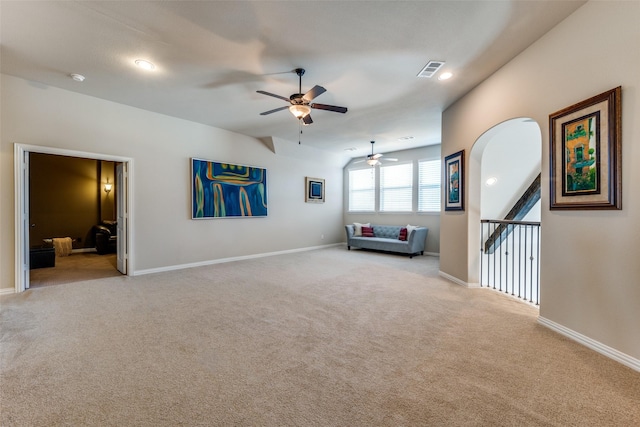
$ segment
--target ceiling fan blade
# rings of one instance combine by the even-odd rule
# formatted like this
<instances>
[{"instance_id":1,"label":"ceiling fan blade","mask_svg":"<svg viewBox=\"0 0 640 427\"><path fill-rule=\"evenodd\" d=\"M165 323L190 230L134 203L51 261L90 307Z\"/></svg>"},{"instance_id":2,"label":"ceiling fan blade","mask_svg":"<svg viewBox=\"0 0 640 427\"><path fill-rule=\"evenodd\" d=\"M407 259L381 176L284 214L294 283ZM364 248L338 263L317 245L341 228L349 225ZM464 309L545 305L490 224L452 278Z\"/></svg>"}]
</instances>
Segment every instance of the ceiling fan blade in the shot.
<instances>
[{"instance_id":1,"label":"ceiling fan blade","mask_svg":"<svg viewBox=\"0 0 640 427\"><path fill-rule=\"evenodd\" d=\"M375 154L371 156L372 159L376 159L376 160L384 155L382 154Z\"/></svg>"},{"instance_id":2,"label":"ceiling fan blade","mask_svg":"<svg viewBox=\"0 0 640 427\"><path fill-rule=\"evenodd\" d=\"M259 90L255 92L265 95L270 96L281 99L285 101L290 102L290 99L285 97L268 92Z\"/></svg>"},{"instance_id":3,"label":"ceiling fan blade","mask_svg":"<svg viewBox=\"0 0 640 427\"><path fill-rule=\"evenodd\" d=\"M275 109L260 113L260 115L266 115L279 111L284 110L289 108L289 106L286 106L278 108Z\"/></svg>"},{"instance_id":4,"label":"ceiling fan blade","mask_svg":"<svg viewBox=\"0 0 640 427\"><path fill-rule=\"evenodd\" d=\"M354 161L353 164L361 163L366 161L366 159L362 159L360 160Z\"/></svg>"},{"instance_id":5,"label":"ceiling fan blade","mask_svg":"<svg viewBox=\"0 0 640 427\"><path fill-rule=\"evenodd\" d=\"M330 111L341 113L346 113L348 108L344 107L334 106L330 105L320 104L315 103L310 105L311 108Z\"/></svg>"},{"instance_id":6,"label":"ceiling fan blade","mask_svg":"<svg viewBox=\"0 0 640 427\"><path fill-rule=\"evenodd\" d=\"M308 102L315 98L316 97L326 92L326 88L316 85L303 96L303 100Z\"/></svg>"},{"instance_id":7,"label":"ceiling fan blade","mask_svg":"<svg viewBox=\"0 0 640 427\"><path fill-rule=\"evenodd\" d=\"M313 121L310 115L311 114L308 114L302 118L304 125L309 125L313 123Z\"/></svg>"},{"instance_id":8,"label":"ceiling fan blade","mask_svg":"<svg viewBox=\"0 0 640 427\"><path fill-rule=\"evenodd\" d=\"M396 158L385 158L384 160L387 161L396 162L399 160Z\"/></svg>"}]
</instances>

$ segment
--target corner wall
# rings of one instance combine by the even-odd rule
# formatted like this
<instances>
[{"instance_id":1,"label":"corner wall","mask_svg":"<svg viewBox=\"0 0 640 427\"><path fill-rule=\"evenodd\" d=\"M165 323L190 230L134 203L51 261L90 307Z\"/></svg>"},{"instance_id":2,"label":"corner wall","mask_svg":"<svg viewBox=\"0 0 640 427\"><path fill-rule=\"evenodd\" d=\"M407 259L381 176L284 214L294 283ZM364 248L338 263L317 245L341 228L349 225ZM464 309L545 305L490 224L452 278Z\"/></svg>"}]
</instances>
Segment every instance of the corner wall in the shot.
<instances>
[{"instance_id":1,"label":"corner wall","mask_svg":"<svg viewBox=\"0 0 640 427\"><path fill-rule=\"evenodd\" d=\"M279 141L274 151L257 139L215 128L71 92L6 75L1 75L0 192L0 292L14 287L14 143L49 147L130 158L134 159L134 216L132 223L134 255L131 270L135 272L229 258L319 246L343 242L342 219L342 159L329 153L287 141ZM190 210L190 157L265 167L268 174L268 218L192 220ZM325 178L326 202L322 204L305 203L304 176Z\"/></svg>"},{"instance_id":2,"label":"corner wall","mask_svg":"<svg viewBox=\"0 0 640 427\"><path fill-rule=\"evenodd\" d=\"M443 117L442 154L446 155L465 148L467 153L482 133L499 123L515 117L532 117L541 126L543 138L542 167L541 304L540 317L640 361L640 264L637 259L640 236L640 195L635 186L640 180L640 169L636 167L640 160L640 55L640 2L605 2L591 1L583 6L504 67L445 111ZM549 114L618 86L622 86L622 211L549 211ZM441 272L468 283L470 274L468 267L472 249L468 247L468 214L443 212L441 220Z\"/></svg>"}]
</instances>

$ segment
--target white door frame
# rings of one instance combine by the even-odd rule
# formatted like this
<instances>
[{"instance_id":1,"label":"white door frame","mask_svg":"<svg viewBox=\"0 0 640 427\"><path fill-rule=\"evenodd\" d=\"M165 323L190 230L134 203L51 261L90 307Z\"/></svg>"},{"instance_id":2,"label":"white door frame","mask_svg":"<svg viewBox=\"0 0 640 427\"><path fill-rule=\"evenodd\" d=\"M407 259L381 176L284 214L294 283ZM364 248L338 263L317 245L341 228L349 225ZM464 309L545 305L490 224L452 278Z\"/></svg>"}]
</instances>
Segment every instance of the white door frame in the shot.
<instances>
[{"instance_id":1,"label":"white door frame","mask_svg":"<svg viewBox=\"0 0 640 427\"><path fill-rule=\"evenodd\" d=\"M118 239L124 238L124 246L127 269L126 274L132 277L133 254L133 159L125 157L40 146L21 144L15 143L14 149L15 231L15 292L22 292L28 288L29 274L29 245L28 208L29 192L27 171L24 164L27 153L38 153L119 162L124 162L127 173L126 183L121 186L124 193L122 196L125 201L127 222L123 230L124 235Z\"/></svg>"},{"instance_id":2,"label":"white door frame","mask_svg":"<svg viewBox=\"0 0 640 427\"><path fill-rule=\"evenodd\" d=\"M128 215L129 210L128 201L126 197L127 192L122 190L127 186L128 178L128 170L126 162L120 162L116 164L116 195L117 199L116 220L117 236L127 236L129 216ZM117 257L116 262L117 266L117 270L123 274L127 274L128 269L127 244L126 239L118 238L117 243Z\"/></svg>"}]
</instances>

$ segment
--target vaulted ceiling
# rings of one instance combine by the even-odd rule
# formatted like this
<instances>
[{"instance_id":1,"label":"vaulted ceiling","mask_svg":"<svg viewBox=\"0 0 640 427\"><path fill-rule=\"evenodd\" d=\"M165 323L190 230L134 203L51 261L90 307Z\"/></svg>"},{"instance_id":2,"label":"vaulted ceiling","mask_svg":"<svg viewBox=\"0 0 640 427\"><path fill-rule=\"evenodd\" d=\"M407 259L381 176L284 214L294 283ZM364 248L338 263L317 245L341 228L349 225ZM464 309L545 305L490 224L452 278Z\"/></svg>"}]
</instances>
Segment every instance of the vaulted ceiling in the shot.
<instances>
[{"instance_id":1,"label":"vaulted ceiling","mask_svg":"<svg viewBox=\"0 0 640 427\"><path fill-rule=\"evenodd\" d=\"M350 147L349 157L369 154L371 140L376 140L376 150L386 152L440 143L441 111L520 53L584 3L580 1L48 1L1 1L0 66L3 73L100 98L260 138L273 136L342 154ZM303 127L286 109L266 116L259 113L288 105L284 100L256 93L258 89L287 97L298 92L298 77L290 71L299 67L307 69L302 79L302 93L319 84L328 90L312 102L348 107L347 114L312 109L313 124ZM447 81L416 76L431 59L446 62L439 72L450 71L454 76ZM150 72L133 65L136 59L150 60L156 67ZM86 77L79 83L69 77L74 72Z\"/></svg>"}]
</instances>

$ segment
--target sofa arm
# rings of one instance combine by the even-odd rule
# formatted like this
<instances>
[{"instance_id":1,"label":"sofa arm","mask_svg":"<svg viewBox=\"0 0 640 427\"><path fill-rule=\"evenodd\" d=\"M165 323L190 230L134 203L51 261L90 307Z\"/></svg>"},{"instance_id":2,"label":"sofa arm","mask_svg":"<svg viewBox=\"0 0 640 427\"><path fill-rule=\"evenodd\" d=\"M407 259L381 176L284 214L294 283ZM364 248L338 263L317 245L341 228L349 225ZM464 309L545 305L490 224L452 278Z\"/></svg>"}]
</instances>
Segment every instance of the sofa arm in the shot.
<instances>
[{"instance_id":1,"label":"sofa arm","mask_svg":"<svg viewBox=\"0 0 640 427\"><path fill-rule=\"evenodd\" d=\"M354 235L354 226L351 224L349 224L345 226L345 228L347 239L347 246L348 250L350 250L351 244L351 240Z\"/></svg>"},{"instance_id":2,"label":"sofa arm","mask_svg":"<svg viewBox=\"0 0 640 427\"><path fill-rule=\"evenodd\" d=\"M428 232L428 228L424 227L419 227L411 232L408 238L409 253L423 253Z\"/></svg>"},{"instance_id":3,"label":"sofa arm","mask_svg":"<svg viewBox=\"0 0 640 427\"><path fill-rule=\"evenodd\" d=\"M354 231L354 226L351 224L345 226L345 229L347 237L347 241L349 241L354 235L355 229Z\"/></svg>"},{"instance_id":4,"label":"sofa arm","mask_svg":"<svg viewBox=\"0 0 640 427\"><path fill-rule=\"evenodd\" d=\"M111 230L107 227L103 225L95 225L94 228L96 234L102 234L106 235L107 238L111 236Z\"/></svg>"}]
</instances>

